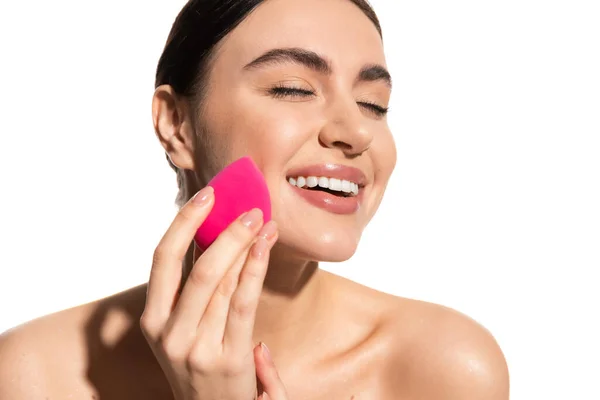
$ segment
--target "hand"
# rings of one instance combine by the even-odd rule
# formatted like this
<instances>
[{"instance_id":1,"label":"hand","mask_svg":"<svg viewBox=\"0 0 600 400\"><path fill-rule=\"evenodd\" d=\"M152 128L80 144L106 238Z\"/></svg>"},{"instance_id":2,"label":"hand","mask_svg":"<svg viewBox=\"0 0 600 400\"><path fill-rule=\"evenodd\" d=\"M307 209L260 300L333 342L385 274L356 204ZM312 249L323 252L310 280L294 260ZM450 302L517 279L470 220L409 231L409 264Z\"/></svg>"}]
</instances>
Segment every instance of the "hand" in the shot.
<instances>
[{"instance_id":1,"label":"hand","mask_svg":"<svg viewBox=\"0 0 600 400\"><path fill-rule=\"evenodd\" d=\"M182 207L155 250L145 306L140 322L143 333L166 376L177 400L254 400L257 395L256 369L252 337L257 306L268 264L269 253L277 238L277 226L273 221L263 225L261 210L252 210L235 220L196 261L178 297L178 291L182 274L182 261L197 229L207 217L214 203L213 189L207 186Z\"/></svg>"},{"instance_id":2,"label":"hand","mask_svg":"<svg viewBox=\"0 0 600 400\"><path fill-rule=\"evenodd\" d=\"M258 400L288 400L288 396L284 385L280 378L274 363L265 344L262 343L255 347L254 351L256 370L257 375L263 388L263 392L259 394Z\"/></svg>"}]
</instances>

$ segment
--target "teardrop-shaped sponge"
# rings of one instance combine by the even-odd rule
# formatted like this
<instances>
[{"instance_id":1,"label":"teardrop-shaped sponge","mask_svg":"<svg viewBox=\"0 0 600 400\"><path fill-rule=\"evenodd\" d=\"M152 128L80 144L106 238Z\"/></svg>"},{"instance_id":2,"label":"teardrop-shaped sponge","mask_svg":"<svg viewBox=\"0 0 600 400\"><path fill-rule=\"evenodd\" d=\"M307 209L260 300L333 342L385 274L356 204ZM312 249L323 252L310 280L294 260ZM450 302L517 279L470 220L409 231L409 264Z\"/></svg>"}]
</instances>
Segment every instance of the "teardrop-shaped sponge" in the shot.
<instances>
[{"instance_id":1,"label":"teardrop-shaped sponge","mask_svg":"<svg viewBox=\"0 0 600 400\"><path fill-rule=\"evenodd\" d=\"M230 164L221 171L207 184L214 188L215 202L211 211L207 218L197 231L194 238L196 243L202 250L206 250L227 227L242 214L254 208L262 209L264 222L265 223L271 220L271 207L270 196L264 176L250 157L246 156Z\"/></svg>"}]
</instances>

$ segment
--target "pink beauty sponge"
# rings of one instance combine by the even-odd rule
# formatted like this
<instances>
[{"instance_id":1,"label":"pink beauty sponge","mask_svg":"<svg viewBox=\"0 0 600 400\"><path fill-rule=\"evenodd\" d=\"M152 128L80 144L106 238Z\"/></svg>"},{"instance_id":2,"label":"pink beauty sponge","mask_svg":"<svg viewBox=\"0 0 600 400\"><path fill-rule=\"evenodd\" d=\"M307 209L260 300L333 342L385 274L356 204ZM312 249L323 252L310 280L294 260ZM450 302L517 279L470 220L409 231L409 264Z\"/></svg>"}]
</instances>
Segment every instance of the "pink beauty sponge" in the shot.
<instances>
[{"instance_id":1,"label":"pink beauty sponge","mask_svg":"<svg viewBox=\"0 0 600 400\"><path fill-rule=\"evenodd\" d=\"M195 241L202 250L206 250L210 246L223 230L242 214L254 208L258 208L262 210L265 223L271 220L271 207L270 196L266 182L261 172L250 157L244 157L230 164L221 171L207 184L214 188L215 202L211 211L207 218L195 234Z\"/></svg>"}]
</instances>

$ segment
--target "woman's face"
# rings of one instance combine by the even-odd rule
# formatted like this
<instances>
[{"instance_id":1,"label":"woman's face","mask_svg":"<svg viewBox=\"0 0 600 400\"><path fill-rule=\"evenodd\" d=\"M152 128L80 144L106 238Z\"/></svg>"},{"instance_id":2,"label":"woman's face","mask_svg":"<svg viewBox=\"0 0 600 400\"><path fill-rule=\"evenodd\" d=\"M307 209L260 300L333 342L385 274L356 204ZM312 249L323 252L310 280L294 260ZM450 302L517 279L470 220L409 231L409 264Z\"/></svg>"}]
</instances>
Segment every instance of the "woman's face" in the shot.
<instances>
[{"instance_id":1,"label":"woman's face","mask_svg":"<svg viewBox=\"0 0 600 400\"><path fill-rule=\"evenodd\" d=\"M323 261L342 261L352 257L363 230L377 209L396 161L395 145L383 111L389 103L390 90L381 38L374 25L360 9L348 0L268 0L260 6L223 40L217 52L208 77L208 86L199 118L204 147L197 152L198 173L205 181L229 163L245 155L251 156L264 174L271 194L273 219L277 221L280 229L280 240L278 245L304 259ZM331 193L311 187L316 181L333 189Z\"/></svg>"}]
</instances>

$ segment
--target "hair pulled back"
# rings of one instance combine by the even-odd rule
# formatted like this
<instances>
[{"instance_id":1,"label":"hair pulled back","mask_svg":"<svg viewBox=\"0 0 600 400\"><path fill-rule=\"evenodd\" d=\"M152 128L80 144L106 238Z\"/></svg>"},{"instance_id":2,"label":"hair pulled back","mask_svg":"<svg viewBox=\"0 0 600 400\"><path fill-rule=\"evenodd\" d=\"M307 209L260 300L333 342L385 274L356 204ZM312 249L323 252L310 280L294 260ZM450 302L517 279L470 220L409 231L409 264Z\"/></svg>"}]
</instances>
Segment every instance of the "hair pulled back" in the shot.
<instances>
[{"instance_id":1,"label":"hair pulled back","mask_svg":"<svg viewBox=\"0 0 600 400\"><path fill-rule=\"evenodd\" d=\"M155 88L165 84L171 86L176 93L201 101L206 79L210 66L210 62L217 44L230 32L236 27L254 10L266 0L190 0L185 5L176 18L173 24L164 49L158 63L155 82ZM373 23L381 36L382 34L379 21L373 9L366 0L349 0L362 10ZM167 156L167 160L172 169L177 173L177 182L179 190L176 200L176 204L181 207L186 200L185 196L183 172L176 167Z\"/></svg>"}]
</instances>

